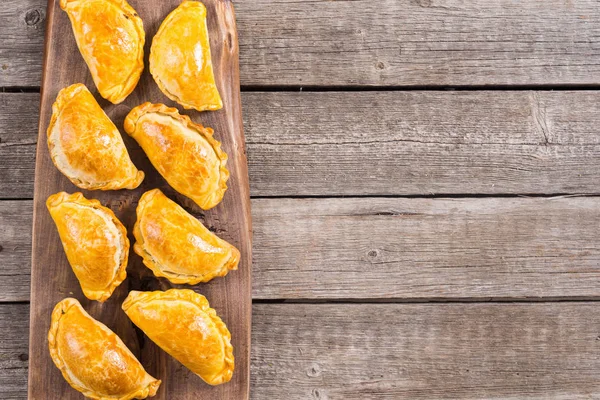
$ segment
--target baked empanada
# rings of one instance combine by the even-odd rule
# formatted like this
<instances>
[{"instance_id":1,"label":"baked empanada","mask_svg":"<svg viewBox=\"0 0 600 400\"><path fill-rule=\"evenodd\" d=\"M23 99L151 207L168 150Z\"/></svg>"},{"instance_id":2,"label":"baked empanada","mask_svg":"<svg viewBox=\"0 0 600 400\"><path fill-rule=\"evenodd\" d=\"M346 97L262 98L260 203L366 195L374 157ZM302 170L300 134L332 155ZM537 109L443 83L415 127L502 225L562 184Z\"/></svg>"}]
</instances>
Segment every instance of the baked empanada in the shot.
<instances>
[{"instance_id":1,"label":"baked empanada","mask_svg":"<svg viewBox=\"0 0 600 400\"><path fill-rule=\"evenodd\" d=\"M163 93L172 100L177 102L187 109L195 109L200 111L221 109L223 104L216 85L213 70L208 32L206 21L206 7L198 1L184 1L173 11L168 15L162 23L152 42L149 64L152 76Z\"/></svg>"},{"instance_id":2,"label":"baked empanada","mask_svg":"<svg viewBox=\"0 0 600 400\"><path fill-rule=\"evenodd\" d=\"M76 299L66 298L56 305L52 314L51 325L48 335L48 342L51 358L69 384L88 398L106 400L144 399L155 395L161 382L148 374L140 363L118 336L107 327L90 316ZM51 395L47 398L55 398Z\"/></svg>"},{"instance_id":3,"label":"baked empanada","mask_svg":"<svg viewBox=\"0 0 600 400\"><path fill-rule=\"evenodd\" d=\"M129 242L126 229L109 208L102 206L98 200L88 200L80 192L71 195L62 192L49 196L46 205L56 225L67 258L81 286L83 293L88 299L103 302L111 296L116 287L120 285L126 277L126 270L129 252Z\"/></svg>"},{"instance_id":4,"label":"baked empanada","mask_svg":"<svg viewBox=\"0 0 600 400\"><path fill-rule=\"evenodd\" d=\"M236 269L240 258L240 252L232 245L221 239L211 232L198 220L173 201L168 198L157 188L144 194L141 198L137 207L137 221L134 227L134 235L136 239L134 251L143 258L143 262L157 277L165 277L174 284L196 284L200 282L206 282L218 276L224 276L232 269Z\"/></svg>"},{"instance_id":5,"label":"baked empanada","mask_svg":"<svg viewBox=\"0 0 600 400\"><path fill-rule=\"evenodd\" d=\"M231 379L234 368L233 348L230 344L231 336L226 326L209 304L205 297L191 290L179 289L172 289L167 291L143 292L131 291L121 307L133 322L137 326L155 343L210 385L217 385L227 382Z\"/></svg>"},{"instance_id":6,"label":"baked empanada","mask_svg":"<svg viewBox=\"0 0 600 400\"><path fill-rule=\"evenodd\" d=\"M143 51L145 40L145 34L142 21L134 9L124 0L60 0L60 7L66 11L71 21L73 32L80 52L88 66L99 93L106 99L115 104L121 103L136 87L144 67L143 56Z\"/></svg>"},{"instance_id":7,"label":"baked empanada","mask_svg":"<svg viewBox=\"0 0 600 400\"><path fill-rule=\"evenodd\" d=\"M227 156L221 149L221 144L213 138L213 130L192 122L188 116L182 115L174 108L169 108L162 104L152 104L147 102L131 110L125 120L125 131L135 139L145 152L151 162L157 170L175 190L191 199L203 209L207 210L217 205L222 199L227 187L226 183L229 177L229 172L226 167Z\"/></svg>"},{"instance_id":8,"label":"baked empanada","mask_svg":"<svg viewBox=\"0 0 600 400\"><path fill-rule=\"evenodd\" d=\"M58 169L75 185L83 189L97 190L133 189L140 185L144 177L144 173L136 168L130 158L120 133L114 124L103 111L87 88L82 84L74 84L60 91L52 108L53 112L47 132L47 140L52 160Z\"/></svg>"}]
</instances>

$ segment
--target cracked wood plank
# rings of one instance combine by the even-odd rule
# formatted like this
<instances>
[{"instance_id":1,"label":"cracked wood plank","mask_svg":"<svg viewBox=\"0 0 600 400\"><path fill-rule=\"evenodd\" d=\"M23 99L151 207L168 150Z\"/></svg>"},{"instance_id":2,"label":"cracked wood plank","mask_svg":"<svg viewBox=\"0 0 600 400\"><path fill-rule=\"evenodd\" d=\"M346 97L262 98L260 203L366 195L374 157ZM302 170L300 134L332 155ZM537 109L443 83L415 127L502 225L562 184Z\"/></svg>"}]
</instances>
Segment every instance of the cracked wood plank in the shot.
<instances>
[{"instance_id":1,"label":"cracked wood plank","mask_svg":"<svg viewBox=\"0 0 600 400\"><path fill-rule=\"evenodd\" d=\"M293 0L237 0L235 4L240 38L241 85L258 86L403 86L436 85L448 86L493 85L596 85L600 83L600 49L597 45L597 37L600 31L600 11L595 0L542 0L526 1L500 0L492 2L485 0L406 0L301 1ZM46 0L4 0L0 15L2 38L0 45L0 86L39 86ZM130 0L133 7L142 0Z\"/></svg>"},{"instance_id":2,"label":"cracked wood plank","mask_svg":"<svg viewBox=\"0 0 600 400\"><path fill-rule=\"evenodd\" d=\"M251 399L332 399L361 400L369 398L452 399L587 399L600 397L596 376L600 366L597 348L600 307L599 303L547 303L433 304L253 304ZM3 339L0 349L0 397L5 400L26 400L28 306L23 304L0 305L0 334Z\"/></svg>"},{"instance_id":3,"label":"cracked wood plank","mask_svg":"<svg viewBox=\"0 0 600 400\"><path fill-rule=\"evenodd\" d=\"M360 92L350 94L341 92L267 93L243 93L242 97L250 176L251 195L256 196L413 195L448 194L597 194L600 173L600 137L597 132L600 119L600 93L593 91L542 92L512 91L500 92L478 91L472 92L417 91L413 92ZM0 99L0 198L32 198L39 94L4 94ZM142 151L135 145L129 149L134 153Z\"/></svg>"},{"instance_id":4,"label":"cracked wood plank","mask_svg":"<svg viewBox=\"0 0 600 400\"><path fill-rule=\"evenodd\" d=\"M600 216L600 197L569 197L561 198L407 199L350 198L346 199L252 199L254 249L253 276L253 299L446 299L598 298L600 291L597 283L600 278L600 247L596 246ZM32 201L0 201L0 271L0 301L25 301L29 299L29 278ZM118 210L119 204L108 204ZM133 263L138 256L131 253Z\"/></svg>"}]
</instances>

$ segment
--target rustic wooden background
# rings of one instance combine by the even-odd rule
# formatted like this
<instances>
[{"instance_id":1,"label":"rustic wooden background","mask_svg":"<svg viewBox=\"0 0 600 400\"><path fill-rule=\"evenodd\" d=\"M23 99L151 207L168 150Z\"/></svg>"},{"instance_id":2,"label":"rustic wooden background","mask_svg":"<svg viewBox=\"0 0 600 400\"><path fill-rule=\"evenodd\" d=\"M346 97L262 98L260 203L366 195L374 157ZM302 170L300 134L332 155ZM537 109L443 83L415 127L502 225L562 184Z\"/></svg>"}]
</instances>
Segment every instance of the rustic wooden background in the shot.
<instances>
[{"instance_id":1,"label":"rustic wooden background","mask_svg":"<svg viewBox=\"0 0 600 400\"><path fill-rule=\"evenodd\" d=\"M254 233L252 399L339 399L402 398L587 399L600 397L600 107L600 7L597 0L357 0L353 1L236 0L239 31L242 96L249 163ZM0 310L0 399L26 399L28 358L29 292L32 199L46 0L3 0L0 9Z\"/></svg>"}]
</instances>

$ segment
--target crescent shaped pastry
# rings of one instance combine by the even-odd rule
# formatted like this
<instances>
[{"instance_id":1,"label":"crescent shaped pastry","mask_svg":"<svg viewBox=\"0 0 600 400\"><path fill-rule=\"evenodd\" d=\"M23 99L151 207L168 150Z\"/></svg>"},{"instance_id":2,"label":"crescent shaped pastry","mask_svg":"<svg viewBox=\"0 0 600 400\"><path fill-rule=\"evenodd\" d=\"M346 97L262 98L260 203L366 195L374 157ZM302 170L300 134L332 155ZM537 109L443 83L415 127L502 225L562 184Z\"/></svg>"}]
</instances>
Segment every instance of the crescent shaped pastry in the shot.
<instances>
[{"instance_id":1,"label":"crescent shaped pastry","mask_svg":"<svg viewBox=\"0 0 600 400\"><path fill-rule=\"evenodd\" d=\"M143 292L131 291L121 307L135 325L139 327L152 341L210 385L217 385L227 382L231 379L234 368L233 348L230 343L231 336L226 326L209 304L205 297L191 290L179 289L173 289L166 291Z\"/></svg>"},{"instance_id":2,"label":"crescent shaped pastry","mask_svg":"<svg viewBox=\"0 0 600 400\"><path fill-rule=\"evenodd\" d=\"M148 374L140 363L117 335L104 325L91 317L76 299L66 298L56 305L52 314L51 325L48 335L48 342L51 358L69 384L88 398L104 400L117 400L144 399L155 395L161 382Z\"/></svg>"},{"instance_id":3,"label":"crescent shaped pastry","mask_svg":"<svg viewBox=\"0 0 600 400\"><path fill-rule=\"evenodd\" d=\"M223 104L216 85L213 70L208 32L206 21L206 7L198 1L184 1L166 17L153 39L149 61L150 71L154 79L161 90L166 96L182 105L186 109L195 109L199 111L221 109Z\"/></svg>"},{"instance_id":4,"label":"crescent shaped pastry","mask_svg":"<svg viewBox=\"0 0 600 400\"><path fill-rule=\"evenodd\" d=\"M58 169L75 185L82 189L97 190L133 189L140 185L144 177L144 173L138 170L132 162L119 132L117 128L103 111L87 88L82 84L75 84L60 91L52 108L53 112L47 132L47 139L51 158Z\"/></svg>"},{"instance_id":5,"label":"crescent shaped pastry","mask_svg":"<svg viewBox=\"0 0 600 400\"><path fill-rule=\"evenodd\" d=\"M88 299L103 302L108 299L125 278L129 252L129 242L126 229L109 208L102 206L98 200L88 200L80 192L71 195L61 192L48 197L46 205L56 225L67 258L81 286L83 293Z\"/></svg>"},{"instance_id":6,"label":"crescent shaped pastry","mask_svg":"<svg viewBox=\"0 0 600 400\"><path fill-rule=\"evenodd\" d=\"M144 67L143 56L143 51L145 40L145 34L142 21L134 9L124 0L60 0L60 7L68 13L79 50L89 69L96 86L102 97L115 104L121 103L135 88L139 80Z\"/></svg>"},{"instance_id":7,"label":"crescent shaped pastry","mask_svg":"<svg viewBox=\"0 0 600 400\"><path fill-rule=\"evenodd\" d=\"M191 199L203 209L207 210L217 205L222 199L227 188L227 181L229 177L229 172L226 167L227 155L221 149L221 144L213 138L213 130L192 122L188 116L182 115L174 108L169 108L162 104L152 104L147 102L131 110L125 120L125 131L137 141L144 151L155 168L175 190Z\"/></svg>"},{"instance_id":8,"label":"crescent shaped pastry","mask_svg":"<svg viewBox=\"0 0 600 400\"><path fill-rule=\"evenodd\" d=\"M232 269L236 269L240 258L240 252L232 245L221 239L211 232L198 220L173 201L167 198L158 188L145 193L141 198L137 207L137 221L134 227L134 235L136 239L134 251L143 258L143 262L157 277L165 277L174 284L196 284L202 282L207 282L218 276L224 276Z\"/></svg>"}]
</instances>

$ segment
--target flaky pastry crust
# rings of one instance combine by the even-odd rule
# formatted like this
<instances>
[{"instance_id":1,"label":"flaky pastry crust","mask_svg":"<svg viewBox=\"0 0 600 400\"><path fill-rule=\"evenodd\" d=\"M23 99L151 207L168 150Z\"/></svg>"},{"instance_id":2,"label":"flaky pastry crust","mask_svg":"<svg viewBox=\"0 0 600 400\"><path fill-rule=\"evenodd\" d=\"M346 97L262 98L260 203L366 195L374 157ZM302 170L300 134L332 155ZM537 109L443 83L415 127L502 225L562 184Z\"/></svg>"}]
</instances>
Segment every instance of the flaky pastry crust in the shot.
<instances>
[{"instance_id":1,"label":"flaky pastry crust","mask_svg":"<svg viewBox=\"0 0 600 400\"><path fill-rule=\"evenodd\" d=\"M185 0L168 15L162 23L152 42L149 64L152 76L163 93L172 100L177 102L186 109L195 109L199 111L222 109L223 104L216 85L214 76L206 18L207 11L205 6L197 1Z\"/></svg>"},{"instance_id":2,"label":"flaky pastry crust","mask_svg":"<svg viewBox=\"0 0 600 400\"><path fill-rule=\"evenodd\" d=\"M207 210L217 205L222 199L227 188L227 181L229 177L229 172L226 166L228 156L221 148L221 143L213 138L213 130L193 122L188 116L179 114L178 109L170 108L163 104L154 104L147 102L132 109L125 119L124 126L126 132L135 139L145 152L152 164L157 170L175 190L191 199L203 209Z\"/></svg>"},{"instance_id":3,"label":"flaky pastry crust","mask_svg":"<svg viewBox=\"0 0 600 400\"><path fill-rule=\"evenodd\" d=\"M68 13L79 50L88 67L100 94L106 99L115 104L121 103L135 88L139 80L144 67L143 57L144 53L145 33L142 20L133 8L124 0L60 0L60 7Z\"/></svg>"},{"instance_id":4,"label":"flaky pastry crust","mask_svg":"<svg viewBox=\"0 0 600 400\"><path fill-rule=\"evenodd\" d=\"M130 158L120 133L116 127L104 112L87 88L82 84L74 84L60 91L52 108L52 116L47 131L47 138L48 146L53 163L73 184L82 189L99 190L133 189L139 186L144 178L144 173L136 168Z\"/></svg>"},{"instance_id":5,"label":"flaky pastry crust","mask_svg":"<svg viewBox=\"0 0 600 400\"><path fill-rule=\"evenodd\" d=\"M161 382L148 374L136 358L117 335L104 325L92 318L75 298L66 298L56 305L52 314L50 329L48 333L48 344L51 358L67 382L86 397L99 400L119 400L144 399L155 395Z\"/></svg>"},{"instance_id":6,"label":"flaky pastry crust","mask_svg":"<svg viewBox=\"0 0 600 400\"><path fill-rule=\"evenodd\" d=\"M230 333L226 326L209 304L205 297L191 290L181 289L173 289L165 291L143 292L131 291L121 307L133 322L155 343L210 385L218 385L229 381L233 375L234 365L234 359Z\"/></svg>"},{"instance_id":7,"label":"flaky pastry crust","mask_svg":"<svg viewBox=\"0 0 600 400\"><path fill-rule=\"evenodd\" d=\"M134 245L134 251L143 258L144 264L153 271L156 276L166 278L171 282L177 284L196 284L202 282L207 282L216 277L225 276L231 269L237 269L241 253L232 245L221 239L211 232L198 220L173 201L168 198L158 189L154 189L143 194L137 206L137 219L133 231L136 241Z\"/></svg>"},{"instance_id":8,"label":"flaky pastry crust","mask_svg":"<svg viewBox=\"0 0 600 400\"><path fill-rule=\"evenodd\" d=\"M117 287L124 281L127 275L126 271L128 260L130 242L127 237L127 230L110 209L101 205L98 200L85 198L82 193L69 194L61 192L50 196L47 200L46 205L56 225L65 252L69 262L80 284L84 294L88 299L103 302L109 298Z\"/></svg>"}]
</instances>

